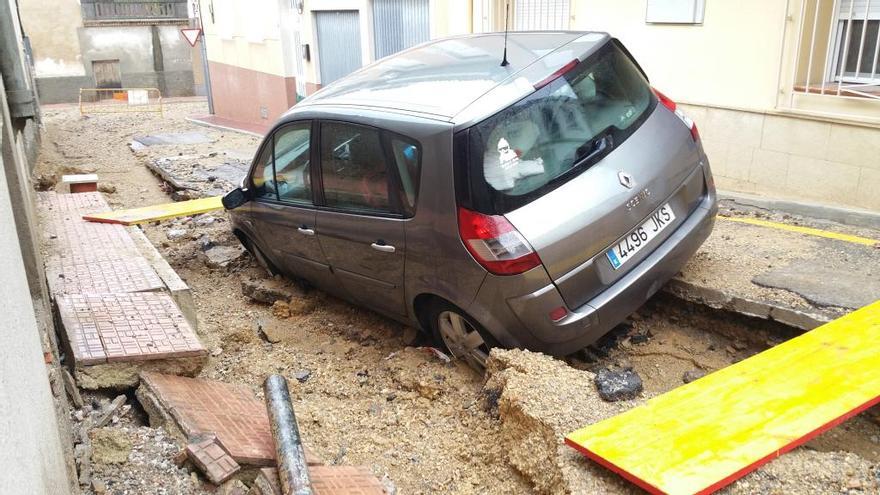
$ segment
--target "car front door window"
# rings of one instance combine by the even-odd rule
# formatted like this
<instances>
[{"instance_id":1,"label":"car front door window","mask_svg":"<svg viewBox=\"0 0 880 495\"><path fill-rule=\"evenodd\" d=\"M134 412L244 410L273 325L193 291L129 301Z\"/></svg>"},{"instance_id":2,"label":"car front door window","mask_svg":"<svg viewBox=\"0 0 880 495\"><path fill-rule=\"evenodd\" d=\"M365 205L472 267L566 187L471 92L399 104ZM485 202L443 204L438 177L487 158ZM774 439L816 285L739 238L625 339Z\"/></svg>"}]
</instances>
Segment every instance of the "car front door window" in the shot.
<instances>
[{"instance_id":1,"label":"car front door window","mask_svg":"<svg viewBox=\"0 0 880 495\"><path fill-rule=\"evenodd\" d=\"M325 205L330 207L360 212L390 213L392 209L389 193L388 170L378 130L362 126L332 122L321 123L321 165Z\"/></svg>"},{"instance_id":2,"label":"car front door window","mask_svg":"<svg viewBox=\"0 0 880 495\"><path fill-rule=\"evenodd\" d=\"M273 200L277 199L276 183L275 181L272 148L271 143L268 143L263 149L254 166L252 177L252 181L255 198L271 199Z\"/></svg>"}]
</instances>

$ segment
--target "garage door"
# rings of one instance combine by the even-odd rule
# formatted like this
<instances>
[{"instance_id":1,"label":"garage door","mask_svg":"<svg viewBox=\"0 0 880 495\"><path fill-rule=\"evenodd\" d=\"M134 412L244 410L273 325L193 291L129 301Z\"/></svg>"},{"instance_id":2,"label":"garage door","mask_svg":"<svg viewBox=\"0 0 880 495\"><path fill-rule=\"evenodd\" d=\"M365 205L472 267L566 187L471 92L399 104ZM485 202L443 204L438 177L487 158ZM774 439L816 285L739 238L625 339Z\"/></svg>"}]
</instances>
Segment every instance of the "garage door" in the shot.
<instances>
[{"instance_id":1,"label":"garage door","mask_svg":"<svg viewBox=\"0 0 880 495\"><path fill-rule=\"evenodd\" d=\"M429 0L373 0L373 22L375 45L374 56L378 59L392 54L428 40L430 36L429 11Z\"/></svg>"},{"instance_id":2,"label":"garage door","mask_svg":"<svg viewBox=\"0 0 880 495\"><path fill-rule=\"evenodd\" d=\"M357 11L317 11L316 16L319 68L322 85L326 85L362 67L359 16Z\"/></svg>"}]
</instances>

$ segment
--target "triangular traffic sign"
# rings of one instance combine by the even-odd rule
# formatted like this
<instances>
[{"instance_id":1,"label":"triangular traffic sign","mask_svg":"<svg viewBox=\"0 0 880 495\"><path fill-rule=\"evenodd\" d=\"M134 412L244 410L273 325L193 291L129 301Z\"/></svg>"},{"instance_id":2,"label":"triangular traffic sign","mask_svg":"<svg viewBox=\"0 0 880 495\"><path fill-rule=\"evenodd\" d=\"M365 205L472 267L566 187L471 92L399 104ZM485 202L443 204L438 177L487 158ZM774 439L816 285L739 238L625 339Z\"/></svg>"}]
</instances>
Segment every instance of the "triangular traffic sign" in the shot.
<instances>
[{"instance_id":1,"label":"triangular traffic sign","mask_svg":"<svg viewBox=\"0 0 880 495\"><path fill-rule=\"evenodd\" d=\"M194 47L201 33L202 32L200 28L186 28L180 30L181 33L190 45Z\"/></svg>"}]
</instances>

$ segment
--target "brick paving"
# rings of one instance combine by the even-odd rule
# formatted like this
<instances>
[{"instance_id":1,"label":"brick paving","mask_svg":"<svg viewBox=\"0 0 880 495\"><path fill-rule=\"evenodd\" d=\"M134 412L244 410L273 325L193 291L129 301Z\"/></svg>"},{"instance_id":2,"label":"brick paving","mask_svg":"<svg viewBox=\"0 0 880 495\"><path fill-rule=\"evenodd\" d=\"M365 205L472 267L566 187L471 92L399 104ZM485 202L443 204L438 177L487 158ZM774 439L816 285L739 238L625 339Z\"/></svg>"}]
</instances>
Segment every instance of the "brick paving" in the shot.
<instances>
[{"instance_id":1,"label":"brick paving","mask_svg":"<svg viewBox=\"0 0 880 495\"><path fill-rule=\"evenodd\" d=\"M367 467L359 466L317 466L308 468L315 495L382 495L386 493L381 483L370 471Z\"/></svg>"},{"instance_id":2,"label":"brick paving","mask_svg":"<svg viewBox=\"0 0 880 495\"><path fill-rule=\"evenodd\" d=\"M145 372L141 374L142 386L146 385L155 395L161 404L173 417L185 435L192 437L213 434L217 436L235 460L241 464L268 466L275 464L275 451L265 404L254 397L253 393L245 387L216 381L203 380L156 373Z\"/></svg>"},{"instance_id":3,"label":"brick paving","mask_svg":"<svg viewBox=\"0 0 880 495\"><path fill-rule=\"evenodd\" d=\"M124 293L162 290L165 285L146 259L141 257L134 257L114 259L93 259L80 255L76 255L69 257L54 257L46 263L46 276L50 291L54 295L82 293Z\"/></svg>"},{"instance_id":4,"label":"brick paving","mask_svg":"<svg viewBox=\"0 0 880 495\"><path fill-rule=\"evenodd\" d=\"M370 471L366 466L309 466L309 474L314 494L319 495L384 495L388 493L380 482ZM259 475L265 482L258 480L258 485L267 486L262 491L262 495L281 495L282 493L277 468L263 468Z\"/></svg>"},{"instance_id":5,"label":"brick paving","mask_svg":"<svg viewBox=\"0 0 880 495\"><path fill-rule=\"evenodd\" d=\"M219 485L231 477L239 471L241 467L230 455L216 436L211 437L201 441L188 444L186 448L187 454L212 483Z\"/></svg>"},{"instance_id":6,"label":"brick paving","mask_svg":"<svg viewBox=\"0 0 880 495\"><path fill-rule=\"evenodd\" d=\"M207 355L206 351L180 311L169 295L162 293L117 293L113 294L66 294L56 299L60 317L75 361L79 365L88 365L126 361L141 361Z\"/></svg>"},{"instance_id":7,"label":"brick paving","mask_svg":"<svg viewBox=\"0 0 880 495\"><path fill-rule=\"evenodd\" d=\"M40 192L37 196L38 204L40 208L51 213L74 212L78 212L82 214L91 213L96 213L110 210L110 207L101 194L97 192L92 192L72 194L60 194L53 192Z\"/></svg>"},{"instance_id":8,"label":"brick paving","mask_svg":"<svg viewBox=\"0 0 880 495\"><path fill-rule=\"evenodd\" d=\"M123 225L100 224L86 221L76 217L71 219L47 219L45 226L48 246L59 256L87 255L92 256L102 254L114 253L118 255L136 256L140 255L135 244Z\"/></svg>"},{"instance_id":9,"label":"brick paving","mask_svg":"<svg viewBox=\"0 0 880 495\"><path fill-rule=\"evenodd\" d=\"M76 367L123 362L151 361L208 355L206 351L170 296L162 291L167 287L140 250L124 226L89 222L82 219L82 215L109 211L110 207L100 193L59 194L52 192L40 192L38 196L38 208L49 253L46 269L46 276L50 291L55 298L64 333Z\"/></svg>"}]
</instances>

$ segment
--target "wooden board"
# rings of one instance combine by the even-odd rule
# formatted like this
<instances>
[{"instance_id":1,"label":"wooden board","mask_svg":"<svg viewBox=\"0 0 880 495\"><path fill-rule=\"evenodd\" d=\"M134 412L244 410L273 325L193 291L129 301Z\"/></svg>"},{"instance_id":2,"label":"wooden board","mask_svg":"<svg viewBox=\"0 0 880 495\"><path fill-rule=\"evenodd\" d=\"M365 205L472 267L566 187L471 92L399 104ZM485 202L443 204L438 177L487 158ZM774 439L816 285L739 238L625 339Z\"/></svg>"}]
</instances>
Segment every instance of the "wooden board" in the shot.
<instances>
[{"instance_id":1,"label":"wooden board","mask_svg":"<svg viewBox=\"0 0 880 495\"><path fill-rule=\"evenodd\" d=\"M125 225L132 225L173 218L200 214L223 208L221 195L212 197L157 205L125 210L115 210L107 212L84 215L83 219L94 222L107 223L113 223Z\"/></svg>"},{"instance_id":2,"label":"wooden board","mask_svg":"<svg viewBox=\"0 0 880 495\"><path fill-rule=\"evenodd\" d=\"M597 462L651 493L664 494L704 494L711 493L860 412L880 402L880 300L872 304L754 356L650 400L643 405L619 415L570 433L564 441Z\"/></svg>"}]
</instances>

